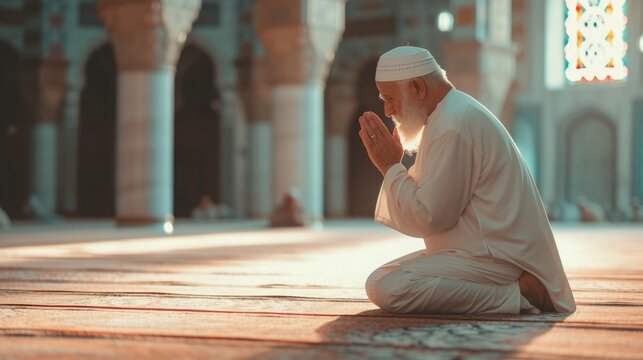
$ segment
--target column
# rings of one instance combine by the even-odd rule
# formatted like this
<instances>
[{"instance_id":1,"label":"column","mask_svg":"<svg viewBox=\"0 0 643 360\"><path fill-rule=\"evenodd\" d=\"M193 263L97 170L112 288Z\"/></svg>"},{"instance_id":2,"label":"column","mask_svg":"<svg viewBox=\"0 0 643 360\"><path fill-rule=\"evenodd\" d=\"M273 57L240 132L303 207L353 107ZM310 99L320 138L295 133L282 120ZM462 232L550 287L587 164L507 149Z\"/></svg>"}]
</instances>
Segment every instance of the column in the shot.
<instances>
[{"instance_id":1,"label":"column","mask_svg":"<svg viewBox=\"0 0 643 360\"><path fill-rule=\"evenodd\" d=\"M68 76L68 84L64 99L63 119L61 122L60 147L59 151L60 157L60 170L59 178L61 182L60 187L60 192L59 207L64 214L75 214L77 211L77 182L78 144L78 128L80 112L81 80L80 69L76 68L81 64L75 66L71 66Z\"/></svg>"},{"instance_id":2,"label":"column","mask_svg":"<svg viewBox=\"0 0 643 360\"><path fill-rule=\"evenodd\" d=\"M511 0L451 0L451 10L455 17L455 26L450 35L450 40L444 42L443 48L446 61L441 64L456 87L474 97L498 116L500 116L511 85L515 77L516 56L517 50L511 43Z\"/></svg>"},{"instance_id":3,"label":"column","mask_svg":"<svg viewBox=\"0 0 643 360\"><path fill-rule=\"evenodd\" d=\"M351 84L341 83L329 83L329 98L327 99L329 112L327 118L329 122L326 143L326 214L332 218L341 218L347 216L348 210L348 183L349 179L348 170L348 140L347 135L351 120L355 121L354 115L358 105L354 88Z\"/></svg>"},{"instance_id":4,"label":"column","mask_svg":"<svg viewBox=\"0 0 643 360\"><path fill-rule=\"evenodd\" d=\"M270 68L272 92L271 105L273 156L273 199L276 204L292 188L298 188L302 194L301 205L304 217L314 222L323 219L323 147L324 135L323 96L326 77L344 26L345 0L302 0L288 1L258 0L256 26L259 36L266 50Z\"/></svg>"},{"instance_id":5,"label":"column","mask_svg":"<svg viewBox=\"0 0 643 360\"><path fill-rule=\"evenodd\" d=\"M161 225L166 233L173 230L173 127L174 75L179 53L201 5L201 0L99 0L97 4L99 13L106 27L115 50L118 70L116 169L116 220L119 225Z\"/></svg>"},{"instance_id":6,"label":"column","mask_svg":"<svg viewBox=\"0 0 643 360\"><path fill-rule=\"evenodd\" d=\"M59 110L65 93L65 78L67 63L63 60L51 58L44 59L28 59L23 61L20 77L21 89L24 97L32 111L34 122L32 137L33 144L32 163L32 182L31 191L47 210L54 211L56 207L57 173L57 127Z\"/></svg>"},{"instance_id":7,"label":"column","mask_svg":"<svg viewBox=\"0 0 643 360\"><path fill-rule=\"evenodd\" d=\"M246 187L244 181L246 181L245 166L245 157L243 149L246 140L245 121L241 111L241 105L239 99L237 85L235 81L222 81L219 86L221 97L221 122L220 145L221 158L220 169L222 175L221 180L221 184L222 202L231 207L236 215L241 215L245 213L246 207L245 198ZM226 68L221 72L226 72ZM235 65L227 65L231 67Z\"/></svg>"},{"instance_id":8,"label":"column","mask_svg":"<svg viewBox=\"0 0 643 360\"><path fill-rule=\"evenodd\" d=\"M252 218L268 218L273 207L272 182L273 173L272 168L272 125L270 121L270 103L271 97L267 62L265 58L255 58L252 54L248 54L237 61L239 77L239 92L244 104L244 110L246 115L248 132L248 184L250 191L247 199L248 209L248 215Z\"/></svg>"}]
</instances>

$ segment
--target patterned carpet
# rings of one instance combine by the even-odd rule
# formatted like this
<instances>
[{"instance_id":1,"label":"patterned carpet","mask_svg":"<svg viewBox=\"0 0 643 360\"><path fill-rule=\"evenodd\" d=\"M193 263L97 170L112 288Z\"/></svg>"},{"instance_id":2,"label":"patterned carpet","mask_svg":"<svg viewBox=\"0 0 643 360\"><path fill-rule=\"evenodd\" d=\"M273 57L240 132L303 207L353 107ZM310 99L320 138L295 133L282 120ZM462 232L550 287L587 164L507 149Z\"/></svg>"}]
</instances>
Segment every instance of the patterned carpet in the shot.
<instances>
[{"instance_id":1,"label":"patterned carpet","mask_svg":"<svg viewBox=\"0 0 643 360\"><path fill-rule=\"evenodd\" d=\"M291 359L377 358L382 359L609 358L614 359L643 358L643 226L619 225L557 225L554 232L579 308L572 316L549 314L534 316L395 316L384 313L369 302L362 287L367 276L377 266L393 258L421 248L423 241L405 237L367 221L329 222L323 229L264 229L261 223L236 223L212 226L178 223L175 235L166 236L139 229L114 229L109 223L100 222L45 226L22 224L0 234L0 359L85 359L89 358L116 359L130 358Z\"/></svg>"}]
</instances>

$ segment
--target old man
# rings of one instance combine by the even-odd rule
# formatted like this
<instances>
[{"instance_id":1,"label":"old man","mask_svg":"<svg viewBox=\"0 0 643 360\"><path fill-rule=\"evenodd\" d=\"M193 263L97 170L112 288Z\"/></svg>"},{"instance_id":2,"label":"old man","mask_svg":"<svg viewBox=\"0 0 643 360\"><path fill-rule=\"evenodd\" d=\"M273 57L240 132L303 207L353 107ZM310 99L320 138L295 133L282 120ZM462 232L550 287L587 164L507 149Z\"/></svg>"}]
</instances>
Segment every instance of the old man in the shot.
<instances>
[{"instance_id":1,"label":"old man","mask_svg":"<svg viewBox=\"0 0 643 360\"><path fill-rule=\"evenodd\" d=\"M575 303L539 193L524 160L506 129L488 109L466 94L454 88L428 50L410 46L402 46L386 52L379 58L375 79L386 114L396 124L392 135L377 115L369 111L360 117L360 135L370 159L384 177L375 211L375 220L409 236L423 238L426 248L394 260L375 270L366 281L366 292L371 301L384 310L393 313L438 313L449 314L499 313L508 314L528 313L535 314L545 311L575 312ZM400 162L404 152L417 153L415 164L407 170Z\"/></svg>"}]
</instances>

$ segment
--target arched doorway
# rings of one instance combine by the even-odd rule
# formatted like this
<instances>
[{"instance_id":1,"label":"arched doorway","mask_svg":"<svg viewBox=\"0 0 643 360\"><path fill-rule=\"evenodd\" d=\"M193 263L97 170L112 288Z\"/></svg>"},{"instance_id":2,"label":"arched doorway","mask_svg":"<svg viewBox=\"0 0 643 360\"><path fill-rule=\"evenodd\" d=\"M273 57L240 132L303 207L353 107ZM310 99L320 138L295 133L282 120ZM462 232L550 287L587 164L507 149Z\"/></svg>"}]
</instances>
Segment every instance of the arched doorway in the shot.
<instances>
[{"instance_id":1,"label":"arched doorway","mask_svg":"<svg viewBox=\"0 0 643 360\"><path fill-rule=\"evenodd\" d=\"M193 44L187 43L182 52L177 67L175 87L174 196L174 212L177 217L189 217L193 207L198 203L201 196L208 195L216 203L220 203L221 199L220 187L220 143L219 139L220 123L220 115L218 108L221 96L214 85L215 68L208 54Z\"/></svg>"},{"instance_id":2,"label":"arched doorway","mask_svg":"<svg viewBox=\"0 0 643 360\"><path fill-rule=\"evenodd\" d=\"M374 81L377 59L367 63L362 70L358 78L356 93L358 97L358 106L354 117L355 121L350 124L348 137L349 159L348 215L352 217L372 217L382 179L381 174L371 163L359 136L360 127L357 120L364 111L373 111L383 119L389 130L394 126L391 120L384 116L384 108Z\"/></svg>"},{"instance_id":3,"label":"arched doorway","mask_svg":"<svg viewBox=\"0 0 643 360\"><path fill-rule=\"evenodd\" d=\"M85 67L85 85L81 93L80 106L78 155L78 215L88 217L113 217L115 213L115 159L116 115L116 67L114 51L112 45L107 43L93 52L90 56Z\"/></svg>"},{"instance_id":4,"label":"arched doorway","mask_svg":"<svg viewBox=\"0 0 643 360\"><path fill-rule=\"evenodd\" d=\"M180 217L188 216L202 195L209 195L215 203L220 201L219 180L219 113L215 109L219 102L219 95L214 86L214 67L208 55L194 45L187 44L182 51L177 67L175 85L174 171L174 214ZM109 43L92 52L86 66L86 83L81 96L79 148L78 187L79 215L94 217L113 217L115 213L115 167L116 117L116 67L113 49Z\"/></svg>"},{"instance_id":5,"label":"arched doorway","mask_svg":"<svg viewBox=\"0 0 643 360\"><path fill-rule=\"evenodd\" d=\"M19 218L23 216L22 208L27 198L30 189L30 173L31 135L32 123L19 92L19 53L10 45L0 40L0 205L11 218Z\"/></svg>"},{"instance_id":6,"label":"arched doorway","mask_svg":"<svg viewBox=\"0 0 643 360\"><path fill-rule=\"evenodd\" d=\"M605 207L609 211L615 207L616 165L616 133L615 128L609 120L598 114L587 114L570 123L566 132L566 157L565 176L566 182L565 187L566 199L574 203L582 196Z\"/></svg>"},{"instance_id":7,"label":"arched doorway","mask_svg":"<svg viewBox=\"0 0 643 360\"><path fill-rule=\"evenodd\" d=\"M394 127L393 121L385 116L383 104L379 97L379 92L375 84L375 74L377 66L377 59L373 59L367 63L359 74L356 91L358 98L358 106L349 129L348 139L349 157L349 198L348 213L350 217L372 217L382 181L382 176L370 161L359 136L360 125L357 120L362 113L369 111L376 113L384 122L390 132ZM405 154L402 163L407 168L415 162L415 155L411 156Z\"/></svg>"}]
</instances>

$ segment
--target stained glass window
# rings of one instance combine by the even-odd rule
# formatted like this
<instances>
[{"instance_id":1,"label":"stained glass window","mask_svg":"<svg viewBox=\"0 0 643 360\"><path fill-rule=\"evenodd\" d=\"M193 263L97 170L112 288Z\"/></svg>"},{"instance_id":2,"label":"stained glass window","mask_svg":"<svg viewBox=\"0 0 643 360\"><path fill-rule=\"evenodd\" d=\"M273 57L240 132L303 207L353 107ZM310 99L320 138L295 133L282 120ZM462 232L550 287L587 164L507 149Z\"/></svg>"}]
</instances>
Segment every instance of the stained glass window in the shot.
<instances>
[{"instance_id":1,"label":"stained glass window","mask_svg":"<svg viewBox=\"0 0 643 360\"><path fill-rule=\"evenodd\" d=\"M565 25L568 40L564 50L567 63L565 74L568 79L574 82L585 81L620 80L625 78L628 72L624 59L627 48L625 40L625 27L627 19L624 14L625 0L566 0L567 13Z\"/></svg>"}]
</instances>

